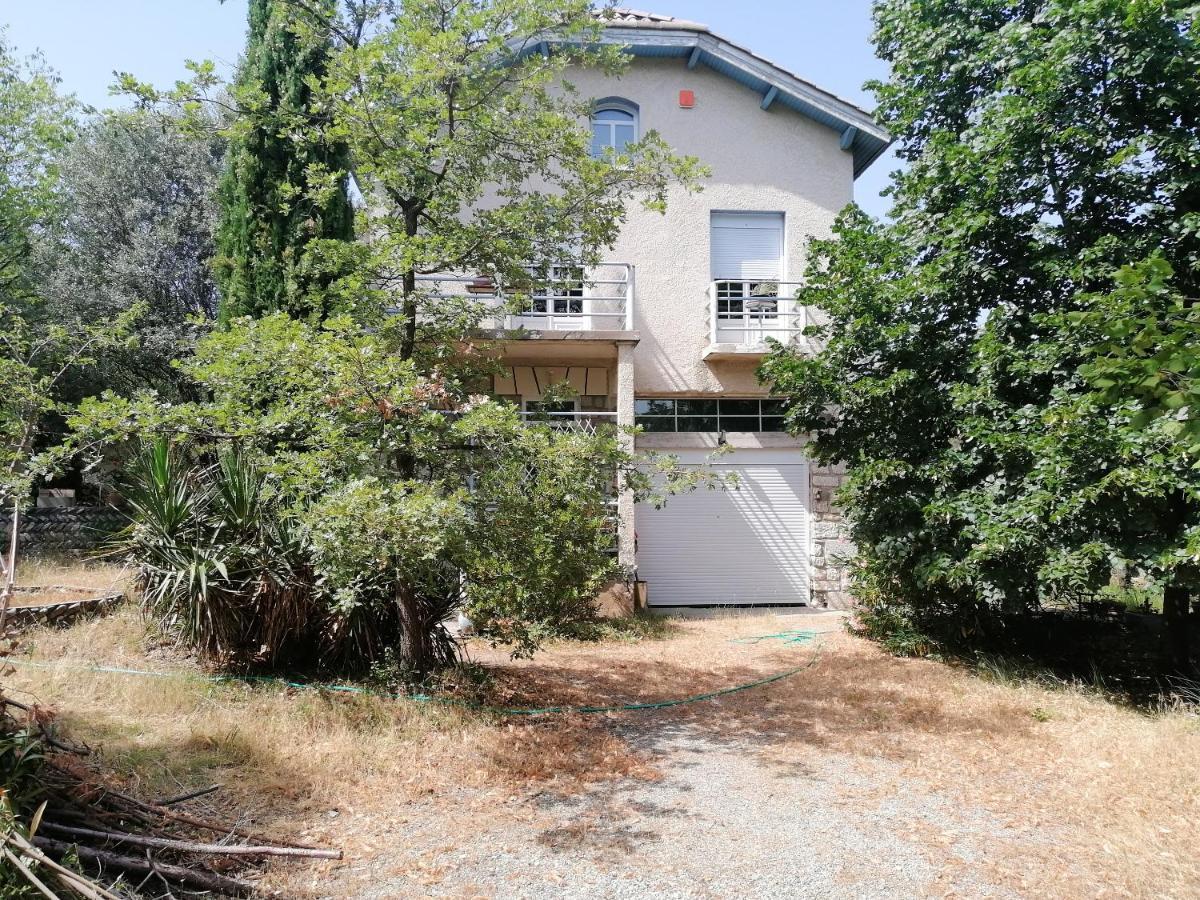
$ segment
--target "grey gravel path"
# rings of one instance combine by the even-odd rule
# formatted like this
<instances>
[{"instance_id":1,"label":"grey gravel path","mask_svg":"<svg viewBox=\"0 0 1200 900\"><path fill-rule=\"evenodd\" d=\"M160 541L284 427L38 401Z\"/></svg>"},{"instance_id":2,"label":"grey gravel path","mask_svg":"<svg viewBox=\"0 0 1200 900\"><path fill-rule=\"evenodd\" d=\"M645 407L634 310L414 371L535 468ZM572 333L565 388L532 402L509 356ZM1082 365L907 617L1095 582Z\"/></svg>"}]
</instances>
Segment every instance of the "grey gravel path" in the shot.
<instances>
[{"instance_id":1,"label":"grey gravel path","mask_svg":"<svg viewBox=\"0 0 1200 900\"><path fill-rule=\"evenodd\" d=\"M784 767L764 760L754 748L700 734L691 726L663 724L648 718L616 727L654 756L665 777L655 783L630 780L602 785L581 796L529 800L529 822L492 828L482 820L476 833L416 839L409 849L437 862L438 883L418 885L407 878L381 879L355 896L369 897L638 898L813 898L1006 897L1011 895L985 882L971 864L985 857L992 841L1018 839L983 812L961 808L929 789L906 782L887 760L855 761L829 754ZM940 836L935 848L928 840L930 834ZM881 793L880 784L901 786Z\"/></svg>"},{"instance_id":2,"label":"grey gravel path","mask_svg":"<svg viewBox=\"0 0 1200 900\"><path fill-rule=\"evenodd\" d=\"M987 863L1000 844L1012 847L1053 840L1047 833L1031 830L1018 833L985 810L939 792L936 771L919 780L896 761L815 744L802 750L785 749L789 733L737 732L722 697L696 715L638 714L605 719L605 727L644 755L661 778L603 781L581 794L564 797L548 792L525 797L485 796L464 787L452 807L477 811L452 822L440 818L447 804L410 809L393 851L348 867L328 887L330 898L481 897L561 900L619 898L767 898L851 900L930 897L1008 898L1016 895L989 881ZM837 617L805 623L816 630L837 629Z\"/></svg>"}]
</instances>

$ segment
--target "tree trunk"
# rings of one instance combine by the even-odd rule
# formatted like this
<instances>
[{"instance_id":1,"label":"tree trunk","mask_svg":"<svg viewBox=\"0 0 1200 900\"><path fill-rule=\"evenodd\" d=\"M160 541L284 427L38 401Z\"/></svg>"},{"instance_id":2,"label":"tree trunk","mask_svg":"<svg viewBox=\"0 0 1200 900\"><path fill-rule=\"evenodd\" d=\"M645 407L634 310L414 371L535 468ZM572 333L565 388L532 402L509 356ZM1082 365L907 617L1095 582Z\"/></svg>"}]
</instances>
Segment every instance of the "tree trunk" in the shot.
<instances>
[{"instance_id":1,"label":"tree trunk","mask_svg":"<svg viewBox=\"0 0 1200 900\"><path fill-rule=\"evenodd\" d=\"M1191 630L1191 597L1187 587L1173 582L1164 588L1163 610L1168 648L1168 658L1171 669L1178 674L1191 674L1193 670L1192 663Z\"/></svg>"},{"instance_id":2,"label":"tree trunk","mask_svg":"<svg viewBox=\"0 0 1200 900\"><path fill-rule=\"evenodd\" d=\"M417 318L416 289L416 273L412 268L402 274L403 293L402 314L404 318L404 329L400 351L400 358L406 361L413 357L416 346ZM415 238L419 232L420 210L415 204L404 207L405 232L408 237Z\"/></svg>"},{"instance_id":3,"label":"tree trunk","mask_svg":"<svg viewBox=\"0 0 1200 900\"><path fill-rule=\"evenodd\" d=\"M395 585L394 594L400 626L399 645L400 659L417 679L423 679L434 669L432 629L412 585L401 577ZM417 276L413 268L403 272L402 283L403 297L401 305L403 320L403 329L399 351L400 358L407 361L413 357L416 349L418 308L416 294ZM413 479L416 472L416 461L409 449L406 437L405 446L398 452L396 458L398 473L403 480ZM405 233L410 238L418 235L420 222L420 208L416 203L403 206Z\"/></svg>"},{"instance_id":4,"label":"tree trunk","mask_svg":"<svg viewBox=\"0 0 1200 900\"><path fill-rule=\"evenodd\" d=\"M418 308L415 295L416 287L416 277L414 272L408 270L403 277L403 297L401 306L403 321L403 331L400 350L400 358L406 361L412 358L415 352Z\"/></svg>"},{"instance_id":5,"label":"tree trunk","mask_svg":"<svg viewBox=\"0 0 1200 900\"><path fill-rule=\"evenodd\" d=\"M410 585L402 580L396 587L395 594L400 626L399 647L401 662L408 666L418 679L422 679L431 672L434 666L430 629L418 598Z\"/></svg>"}]
</instances>

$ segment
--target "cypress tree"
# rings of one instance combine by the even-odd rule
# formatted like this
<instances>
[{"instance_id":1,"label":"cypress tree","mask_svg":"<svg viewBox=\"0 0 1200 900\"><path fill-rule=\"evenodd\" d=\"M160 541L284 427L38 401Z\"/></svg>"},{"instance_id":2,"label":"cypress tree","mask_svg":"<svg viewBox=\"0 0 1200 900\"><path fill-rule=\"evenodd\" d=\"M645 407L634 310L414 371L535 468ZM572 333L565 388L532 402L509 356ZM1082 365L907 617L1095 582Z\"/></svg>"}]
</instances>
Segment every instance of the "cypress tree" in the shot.
<instances>
[{"instance_id":1,"label":"cypress tree","mask_svg":"<svg viewBox=\"0 0 1200 900\"><path fill-rule=\"evenodd\" d=\"M315 164L318 170L348 173L350 156L344 144L317 141L320 130L308 78L325 76L331 48L327 40L312 37L295 28L293 8L277 0L249 0L247 48L235 84L235 94L249 113L241 131L233 139L220 189L221 215L218 228L216 271L222 295L220 317L223 323L241 315L259 316L280 310L302 319L326 313L322 292L330 275L305 269L304 256L308 242L319 239L350 240L353 236L353 209L347 194L344 173L341 189L318 201L309 195L308 169Z\"/></svg>"}]
</instances>

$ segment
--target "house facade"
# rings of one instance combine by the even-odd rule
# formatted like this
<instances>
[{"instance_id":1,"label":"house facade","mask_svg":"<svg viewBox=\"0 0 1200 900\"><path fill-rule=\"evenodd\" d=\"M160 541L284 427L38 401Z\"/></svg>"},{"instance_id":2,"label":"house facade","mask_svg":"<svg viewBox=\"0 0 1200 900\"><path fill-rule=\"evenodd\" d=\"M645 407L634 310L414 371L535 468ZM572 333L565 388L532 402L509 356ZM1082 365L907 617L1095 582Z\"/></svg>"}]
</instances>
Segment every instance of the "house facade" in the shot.
<instances>
[{"instance_id":1,"label":"house facade","mask_svg":"<svg viewBox=\"0 0 1200 900\"><path fill-rule=\"evenodd\" d=\"M719 446L727 448L710 463L719 471L736 474L736 488L680 494L660 509L638 506L623 492L619 500L619 562L644 583L651 608L764 605L843 607L850 602L841 558L852 552L831 499L842 473L809 463L802 440L783 433L780 410L754 376L771 338L806 349L802 331L817 312L799 307L793 296L804 271L809 238L829 236L836 215L852 200L854 180L887 146L889 139L868 113L693 23L634 11L617 11L603 38L626 48L635 58L620 79L587 70L572 73L572 83L595 102L592 125L596 153L634 140L654 129L679 154L696 156L712 170L701 193L672 192L665 215L633 207L610 262L584 273L564 266L524 314L493 323L503 367L492 392L520 404L528 413L576 422L641 426L635 449L676 455L685 465L704 465ZM570 401L542 399L548 387L567 382L577 396Z\"/></svg>"}]
</instances>

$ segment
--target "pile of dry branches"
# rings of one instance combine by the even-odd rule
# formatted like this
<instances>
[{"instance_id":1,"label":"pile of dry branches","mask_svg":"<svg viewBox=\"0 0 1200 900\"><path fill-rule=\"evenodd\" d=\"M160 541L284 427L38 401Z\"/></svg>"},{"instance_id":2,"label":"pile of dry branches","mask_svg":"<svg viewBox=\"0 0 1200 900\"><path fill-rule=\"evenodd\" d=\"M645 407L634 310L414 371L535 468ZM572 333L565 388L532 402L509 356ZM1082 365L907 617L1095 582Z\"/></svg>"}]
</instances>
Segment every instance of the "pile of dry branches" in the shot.
<instances>
[{"instance_id":1,"label":"pile of dry branches","mask_svg":"<svg viewBox=\"0 0 1200 900\"><path fill-rule=\"evenodd\" d=\"M255 894L255 885L244 878L248 865L272 857L341 859L341 852L286 841L181 811L180 805L220 789L216 785L175 797L146 802L118 790L84 763L88 748L66 745L51 734L45 712L0 696L1 713L12 720L15 709L35 731L48 751L41 768L40 805L25 828L10 827L0 835L0 856L47 898L85 897L89 900L119 900L118 896L80 873L86 870L125 894L173 897L172 890L202 891L224 896L247 896ZM72 861L80 872L63 863Z\"/></svg>"}]
</instances>

